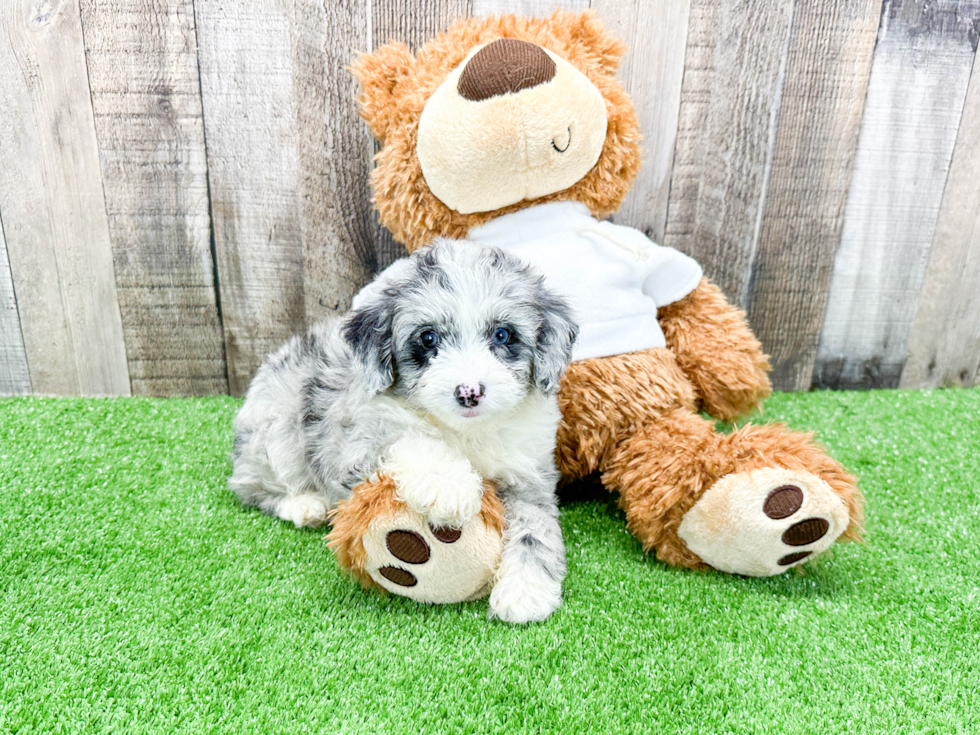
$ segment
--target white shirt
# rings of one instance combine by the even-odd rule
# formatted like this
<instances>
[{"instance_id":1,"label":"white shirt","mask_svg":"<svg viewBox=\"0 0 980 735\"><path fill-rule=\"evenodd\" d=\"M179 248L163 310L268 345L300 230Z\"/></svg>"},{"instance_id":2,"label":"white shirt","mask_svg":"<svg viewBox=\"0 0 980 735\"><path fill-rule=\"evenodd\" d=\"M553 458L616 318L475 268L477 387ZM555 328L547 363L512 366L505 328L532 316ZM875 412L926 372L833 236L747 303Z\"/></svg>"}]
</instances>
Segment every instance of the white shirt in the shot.
<instances>
[{"instance_id":1,"label":"white shirt","mask_svg":"<svg viewBox=\"0 0 980 735\"><path fill-rule=\"evenodd\" d=\"M573 361L666 346L666 341L657 319L658 308L681 299L695 289L702 277L701 267L696 261L674 249L657 245L638 230L595 219L584 204L576 202L557 202L539 205L499 217L469 231L469 239L484 245L496 246L520 257L545 276L547 285L569 302L581 329L573 350Z\"/></svg>"}]
</instances>

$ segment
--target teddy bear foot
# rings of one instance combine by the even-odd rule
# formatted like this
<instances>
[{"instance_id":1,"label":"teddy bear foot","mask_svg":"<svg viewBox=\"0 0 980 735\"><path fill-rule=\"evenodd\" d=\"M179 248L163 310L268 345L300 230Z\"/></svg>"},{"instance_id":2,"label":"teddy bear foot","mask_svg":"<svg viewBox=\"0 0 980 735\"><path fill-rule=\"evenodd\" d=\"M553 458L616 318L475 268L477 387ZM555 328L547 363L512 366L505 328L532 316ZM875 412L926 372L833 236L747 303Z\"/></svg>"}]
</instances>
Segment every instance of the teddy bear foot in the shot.
<instances>
[{"instance_id":1,"label":"teddy bear foot","mask_svg":"<svg viewBox=\"0 0 980 735\"><path fill-rule=\"evenodd\" d=\"M373 527L363 539L366 556L365 572L380 586L390 592L422 602L443 604L480 599L489 593L500 558L502 537L477 519L460 529L434 527L422 516L406 508L402 512Z\"/></svg>"},{"instance_id":2,"label":"teddy bear foot","mask_svg":"<svg viewBox=\"0 0 980 735\"><path fill-rule=\"evenodd\" d=\"M502 549L502 506L493 489L488 487L484 494L480 512L460 529L434 526L427 518L395 499L394 486L388 477L366 483L356 488L350 499L340 504L333 516L333 527L328 537L340 563L367 586L377 586L391 593L426 603L445 604L479 599L489 594L500 561Z\"/></svg>"},{"instance_id":3,"label":"teddy bear foot","mask_svg":"<svg viewBox=\"0 0 980 735\"><path fill-rule=\"evenodd\" d=\"M685 515L677 530L678 535L700 559L717 570L747 576L773 576L802 563L826 550L848 528L849 516L844 500L825 482L809 472L774 468L765 468L726 475L715 483Z\"/></svg>"}]
</instances>

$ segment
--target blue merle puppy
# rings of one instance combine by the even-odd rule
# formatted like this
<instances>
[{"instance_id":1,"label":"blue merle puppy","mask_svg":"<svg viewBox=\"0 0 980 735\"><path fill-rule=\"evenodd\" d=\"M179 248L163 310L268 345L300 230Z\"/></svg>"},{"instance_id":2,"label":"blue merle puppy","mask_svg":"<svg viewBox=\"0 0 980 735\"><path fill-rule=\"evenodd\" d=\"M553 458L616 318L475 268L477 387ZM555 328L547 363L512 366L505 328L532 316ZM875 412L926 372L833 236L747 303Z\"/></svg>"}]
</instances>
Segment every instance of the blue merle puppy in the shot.
<instances>
[{"instance_id":1,"label":"blue merle puppy","mask_svg":"<svg viewBox=\"0 0 980 735\"><path fill-rule=\"evenodd\" d=\"M480 511L485 478L498 484L508 526L501 562L490 601L491 614L514 623L546 619L560 604L565 557L556 504L555 441L560 416L556 395L577 331L566 303L545 287L541 277L520 260L500 250L443 238L388 268L356 297L354 309L345 317L326 320L284 346L260 367L235 422L234 472L229 484L241 501L300 526L323 524L330 509L357 485L380 471L395 480L398 498L437 527L461 528Z\"/></svg>"}]
</instances>

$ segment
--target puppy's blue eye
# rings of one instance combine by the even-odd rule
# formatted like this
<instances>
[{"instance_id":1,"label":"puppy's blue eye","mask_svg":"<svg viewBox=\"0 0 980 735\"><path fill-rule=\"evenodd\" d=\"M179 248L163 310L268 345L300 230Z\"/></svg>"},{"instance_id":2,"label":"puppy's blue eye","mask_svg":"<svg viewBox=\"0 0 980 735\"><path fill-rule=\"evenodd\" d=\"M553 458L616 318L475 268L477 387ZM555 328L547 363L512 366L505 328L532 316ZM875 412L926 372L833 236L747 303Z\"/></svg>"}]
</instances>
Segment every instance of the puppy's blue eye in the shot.
<instances>
[{"instance_id":1,"label":"puppy's blue eye","mask_svg":"<svg viewBox=\"0 0 980 735\"><path fill-rule=\"evenodd\" d=\"M430 350L435 348L439 343L439 335L433 330L426 330L420 334L419 338L423 347Z\"/></svg>"},{"instance_id":2,"label":"puppy's blue eye","mask_svg":"<svg viewBox=\"0 0 980 735\"><path fill-rule=\"evenodd\" d=\"M508 329L503 327L499 327L494 330L492 337L492 345L505 345L511 340L511 331Z\"/></svg>"}]
</instances>

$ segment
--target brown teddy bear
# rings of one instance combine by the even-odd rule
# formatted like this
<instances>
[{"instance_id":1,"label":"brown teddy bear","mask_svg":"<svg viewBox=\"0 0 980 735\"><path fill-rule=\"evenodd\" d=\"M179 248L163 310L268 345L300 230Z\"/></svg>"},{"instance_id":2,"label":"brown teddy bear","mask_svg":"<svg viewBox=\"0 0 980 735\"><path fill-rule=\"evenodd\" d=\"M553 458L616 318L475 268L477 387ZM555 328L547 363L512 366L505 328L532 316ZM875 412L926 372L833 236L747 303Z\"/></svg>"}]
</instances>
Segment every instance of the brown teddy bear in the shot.
<instances>
[{"instance_id":1,"label":"brown teddy bear","mask_svg":"<svg viewBox=\"0 0 980 735\"><path fill-rule=\"evenodd\" d=\"M556 456L564 481L580 480L596 473L624 509L629 530L668 564L755 576L775 575L811 559L841 537L858 539L863 503L853 477L805 436L778 425L749 426L721 435L698 411L728 421L751 412L770 391L767 360L744 318L686 255L653 244L639 231L600 220L618 210L640 166L640 132L632 103L614 75L625 48L590 13L556 13L546 20L506 16L462 21L412 54L404 44L390 44L359 58L353 69L362 86L361 113L381 145L372 179L380 220L411 252L439 234L508 248L531 261L574 306L582 331L559 394L563 417ZM463 529L435 529L399 502L390 479L379 477L364 483L335 511L330 540L341 564L363 581L421 601L446 602L477 598L490 590L507 524L493 489L486 490L482 513Z\"/></svg>"}]
</instances>

